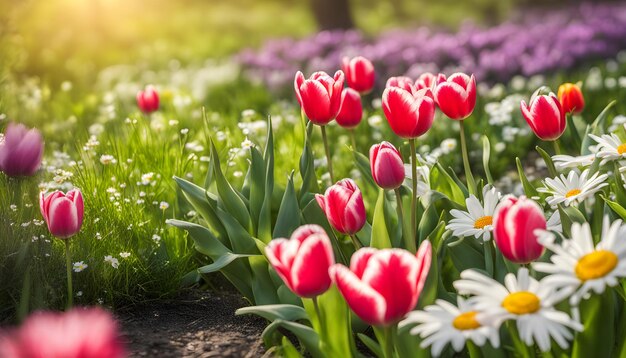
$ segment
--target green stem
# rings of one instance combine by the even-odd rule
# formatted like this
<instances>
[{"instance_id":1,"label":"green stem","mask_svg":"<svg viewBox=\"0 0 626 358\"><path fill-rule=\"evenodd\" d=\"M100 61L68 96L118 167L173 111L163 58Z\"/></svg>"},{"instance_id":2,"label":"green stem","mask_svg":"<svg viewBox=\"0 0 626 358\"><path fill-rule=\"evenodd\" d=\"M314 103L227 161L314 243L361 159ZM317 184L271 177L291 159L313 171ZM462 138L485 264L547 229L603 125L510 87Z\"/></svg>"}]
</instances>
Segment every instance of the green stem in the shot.
<instances>
[{"instance_id":1,"label":"green stem","mask_svg":"<svg viewBox=\"0 0 626 358\"><path fill-rule=\"evenodd\" d=\"M494 260L495 254L495 250L492 244L493 240L489 240L489 241L483 243L484 252L485 266L486 271L492 276L490 277L494 277L494 269L495 265Z\"/></svg>"},{"instance_id":2,"label":"green stem","mask_svg":"<svg viewBox=\"0 0 626 358\"><path fill-rule=\"evenodd\" d=\"M555 153L555 155L557 155L561 154L561 149L557 138L553 142Z\"/></svg>"},{"instance_id":3,"label":"green stem","mask_svg":"<svg viewBox=\"0 0 626 358\"><path fill-rule=\"evenodd\" d=\"M460 136L462 152L462 157L464 166L465 174L469 192L471 194L476 194L476 188L474 178L472 174L470 165L469 160L467 147L464 128L464 120L460 120Z\"/></svg>"},{"instance_id":4,"label":"green stem","mask_svg":"<svg viewBox=\"0 0 626 358\"><path fill-rule=\"evenodd\" d=\"M325 126L321 126L321 130L323 142L327 159L327 164L328 170L330 177L332 185L333 184L335 183L334 178L332 166L332 160L328 143L326 131L326 127Z\"/></svg>"},{"instance_id":5,"label":"green stem","mask_svg":"<svg viewBox=\"0 0 626 358\"><path fill-rule=\"evenodd\" d=\"M320 337L322 341L322 343L325 339L325 330L321 311L318 304L317 296L313 296L312 300L314 307L318 320L320 332Z\"/></svg>"},{"instance_id":6,"label":"green stem","mask_svg":"<svg viewBox=\"0 0 626 358\"><path fill-rule=\"evenodd\" d=\"M393 358L393 325L389 325L391 326L384 327L384 341L383 343L384 347L384 358Z\"/></svg>"},{"instance_id":7,"label":"green stem","mask_svg":"<svg viewBox=\"0 0 626 358\"><path fill-rule=\"evenodd\" d=\"M68 290L67 297L67 310L71 309L73 305L73 300L72 277L72 267L70 249L70 242L69 238L64 240L65 246L66 265L67 277L67 292Z\"/></svg>"},{"instance_id":8,"label":"green stem","mask_svg":"<svg viewBox=\"0 0 626 358\"><path fill-rule=\"evenodd\" d=\"M466 344L470 358L482 358L482 354L481 351L471 339L466 340Z\"/></svg>"},{"instance_id":9,"label":"green stem","mask_svg":"<svg viewBox=\"0 0 626 358\"><path fill-rule=\"evenodd\" d=\"M356 250L360 249L362 246L362 245L356 236L356 234L351 234L349 235Z\"/></svg>"},{"instance_id":10,"label":"green stem","mask_svg":"<svg viewBox=\"0 0 626 358\"><path fill-rule=\"evenodd\" d=\"M405 245L406 249L412 252L416 252L416 245L414 240L410 236L406 227L404 217L403 210L402 199L399 187L394 190L395 194L397 203L397 210L398 220L401 225L402 231L402 235Z\"/></svg>"},{"instance_id":11,"label":"green stem","mask_svg":"<svg viewBox=\"0 0 626 358\"><path fill-rule=\"evenodd\" d=\"M409 139L411 160L412 174L412 189L411 212L411 231L408 236L409 236L409 240L413 242L413 250L409 250L413 253L415 253L415 245L414 240L416 233L416 228L417 224L416 219L417 195L417 159L416 150L415 139L411 138L413 139ZM409 249L409 247L406 248Z\"/></svg>"},{"instance_id":12,"label":"green stem","mask_svg":"<svg viewBox=\"0 0 626 358\"><path fill-rule=\"evenodd\" d=\"M353 151L357 152L356 138L355 133L355 129L349 129L349 134L351 141Z\"/></svg>"}]
</instances>

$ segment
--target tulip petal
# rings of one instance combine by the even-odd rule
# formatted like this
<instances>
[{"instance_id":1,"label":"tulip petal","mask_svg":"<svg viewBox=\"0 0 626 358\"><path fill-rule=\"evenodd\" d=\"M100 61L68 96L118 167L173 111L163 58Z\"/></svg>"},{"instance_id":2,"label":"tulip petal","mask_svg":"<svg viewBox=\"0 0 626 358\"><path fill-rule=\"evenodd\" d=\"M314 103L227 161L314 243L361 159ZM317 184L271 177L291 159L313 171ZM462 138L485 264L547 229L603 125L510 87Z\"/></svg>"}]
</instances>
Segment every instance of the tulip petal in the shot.
<instances>
[{"instance_id":1,"label":"tulip petal","mask_svg":"<svg viewBox=\"0 0 626 358\"><path fill-rule=\"evenodd\" d=\"M291 267L291 281L294 290L299 296L306 297L314 297L324 292L330 287L331 281L330 277L328 273L328 268L335 263L332 249L329 237L325 234L315 234L307 237L300 247Z\"/></svg>"},{"instance_id":2,"label":"tulip petal","mask_svg":"<svg viewBox=\"0 0 626 358\"><path fill-rule=\"evenodd\" d=\"M356 251L352 256L350 262L350 270L360 279L361 279L370 259L378 250L370 247L365 247Z\"/></svg>"},{"instance_id":3,"label":"tulip petal","mask_svg":"<svg viewBox=\"0 0 626 358\"><path fill-rule=\"evenodd\" d=\"M306 80L300 87L300 94L302 102L302 106L308 118L314 123L320 125L324 125L331 121L334 116L331 117L331 99L328 90L320 81L310 80Z\"/></svg>"},{"instance_id":4,"label":"tulip petal","mask_svg":"<svg viewBox=\"0 0 626 358\"><path fill-rule=\"evenodd\" d=\"M48 224L50 232L56 237L64 239L76 234L79 228L78 223L78 214L76 208L71 200L65 197L59 197L50 203L48 214L49 216L49 220Z\"/></svg>"},{"instance_id":5,"label":"tulip petal","mask_svg":"<svg viewBox=\"0 0 626 358\"><path fill-rule=\"evenodd\" d=\"M384 323L384 318L386 310L386 303L384 298L375 290L360 280L357 276L344 266L339 264L336 264L330 267L329 274L350 307L355 313L359 317L368 324L375 325L380 325Z\"/></svg>"},{"instance_id":6,"label":"tulip petal","mask_svg":"<svg viewBox=\"0 0 626 358\"><path fill-rule=\"evenodd\" d=\"M295 240L291 241L284 238L279 238L271 241L265 248L266 257L277 273L290 290L295 291L292 284L291 273L291 267L298 249L300 242Z\"/></svg>"}]
</instances>

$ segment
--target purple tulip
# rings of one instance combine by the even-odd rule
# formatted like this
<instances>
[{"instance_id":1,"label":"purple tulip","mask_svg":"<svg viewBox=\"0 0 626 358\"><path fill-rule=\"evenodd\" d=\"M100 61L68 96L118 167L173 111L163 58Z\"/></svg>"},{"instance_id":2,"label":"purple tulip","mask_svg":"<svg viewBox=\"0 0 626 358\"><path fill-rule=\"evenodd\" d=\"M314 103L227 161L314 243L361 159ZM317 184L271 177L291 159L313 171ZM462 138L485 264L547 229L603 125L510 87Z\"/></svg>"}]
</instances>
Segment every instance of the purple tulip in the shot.
<instances>
[{"instance_id":1,"label":"purple tulip","mask_svg":"<svg viewBox=\"0 0 626 358\"><path fill-rule=\"evenodd\" d=\"M0 170L10 177L31 176L38 170L41 164L44 144L41 133L36 129L29 129L22 124L10 123L7 127L3 139L0 137Z\"/></svg>"}]
</instances>

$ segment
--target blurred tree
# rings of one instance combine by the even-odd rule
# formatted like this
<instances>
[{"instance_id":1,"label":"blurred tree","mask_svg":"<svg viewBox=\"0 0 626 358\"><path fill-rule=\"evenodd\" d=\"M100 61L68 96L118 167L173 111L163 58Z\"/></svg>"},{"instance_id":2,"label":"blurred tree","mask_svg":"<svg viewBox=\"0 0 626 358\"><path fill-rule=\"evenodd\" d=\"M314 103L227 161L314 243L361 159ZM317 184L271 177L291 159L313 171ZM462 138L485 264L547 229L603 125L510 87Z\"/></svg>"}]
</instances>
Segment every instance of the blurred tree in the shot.
<instances>
[{"instance_id":1,"label":"blurred tree","mask_svg":"<svg viewBox=\"0 0 626 358\"><path fill-rule=\"evenodd\" d=\"M320 30L347 29L353 28L354 24L351 13L349 0L310 0L313 13Z\"/></svg>"}]
</instances>

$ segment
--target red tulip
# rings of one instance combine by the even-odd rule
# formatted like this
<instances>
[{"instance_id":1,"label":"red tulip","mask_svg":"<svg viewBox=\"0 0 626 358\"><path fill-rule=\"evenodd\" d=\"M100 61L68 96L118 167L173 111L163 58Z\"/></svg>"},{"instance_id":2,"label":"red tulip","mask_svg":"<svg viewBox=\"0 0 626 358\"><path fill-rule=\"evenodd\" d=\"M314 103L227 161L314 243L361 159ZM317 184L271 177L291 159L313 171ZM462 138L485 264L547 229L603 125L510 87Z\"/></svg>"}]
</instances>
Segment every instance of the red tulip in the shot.
<instances>
[{"instance_id":1,"label":"red tulip","mask_svg":"<svg viewBox=\"0 0 626 358\"><path fill-rule=\"evenodd\" d=\"M117 325L110 313L98 308L87 309L77 308L64 313L42 312L32 314L23 324L20 328L0 336L0 356L6 358L120 358L126 356L125 348L119 335Z\"/></svg>"},{"instance_id":2,"label":"red tulip","mask_svg":"<svg viewBox=\"0 0 626 358\"><path fill-rule=\"evenodd\" d=\"M399 88L389 87L385 89L382 98L382 105L384 113L394 133L400 137L410 139L419 137L428 131L431 127L433 122L435 111L435 105L432 99L427 95L430 90L424 89L417 91L414 95L407 91Z\"/></svg>"},{"instance_id":3,"label":"red tulip","mask_svg":"<svg viewBox=\"0 0 626 358\"><path fill-rule=\"evenodd\" d=\"M552 93L549 95L537 95L532 97L529 105L522 101L520 107L523 116L535 134L541 139L545 141L552 141L557 139L565 132L566 124L565 114L556 96Z\"/></svg>"},{"instance_id":4,"label":"red tulip","mask_svg":"<svg viewBox=\"0 0 626 358\"><path fill-rule=\"evenodd\" d=\"M4 140L0 140L0 170L10 177L31 176L40 168L43 152L43 141L41 133L36 129L32 129L28 130L24 125L20 124L9 123L5 131Z\"/></svg>"},{"instance_id":5,"label":"red tulip","mask_svg":"<svg viewBox=\"0 0 626 358\"><path fill-rule=\"evenodd\" d=\"M350 307L362 320L371 325L384 326L397 323L409 312L415 308L429 271L431 262L431 246L429 241L423 241L415 256L406 250L398 249L387 249L379 250L372 248L361 248L351 257L350 269L340 264L333 265L330 270L330 276L347 302Z\"/></svg>"},{"instance_id":6,"label":"red tulip","mask_svg":"<svg viewBox=\"0 0 626 358\"><path fill-rule=\"evenodd\" d=\"M434 91L434 97L439 107L444 114L450 118L456 120L462 120L470 116L474 109L476 102L476 82L473 74L471 77L463 73L455 73L446 79L446 76L441 74L438 76Z\"/></svg>"},{"instance_id":7,"label":"red tulip","mask_svg":"<svg viewBox=\"0 0 626 358\"><path fill-rule=\"evenodd\" d=\"M583 95L581 90L579 86L575 84L570 83L566 83L559 86L558 93L558 97L564 113L571 113L578 114L582 112L584 108L585 104Z\"/></svg>"},{"instance_id":8,"label":"red tulip","mask_svg":"<svg viewBox=\"0 0 626 358\"><path fill-rule=\"evenodd\" d=\"M405 175L404 164L400 152L389 142L383 141L382 143L373 145L370 149L370 161L371 171L374 181L381 187L385 189L396 189L402 185Z\"/></svg>"},{"instance_id":9,"label":"red tulip","mask_svg":"<svg viewBox=\"0 0 626 358\"><path fill-rule=\"evenodd\" d=\"M497 246L505 258L515 263L522 264L528 263L537 259L542 255L544 248L538 241L535 230L540 229L545 230L547 225L543 211L537 203L523 196L518 199L512 196L509 196L502 200L496 209L493 220L494 224L494 238Z\"/></svg>"},{"instance_id":10,"label":"red tulip","mask_svg":"<svg viewBox=\"0 0 626 358\"><path fill-rule=\"evenodd\" d=\"M387 80L386 84L386 88L400 88L405 90L411 93L415 93L415 88L413 82L410 77L403 76L399 76L397 77L392 77Z\"/></svg>"},{"instance_id":11,"label":"red tulip","mask_svg":"<svg viewBox=\"0 0 626 358\"><path fill-rule=\"evenodd\" d=\"M366 219L365 207L360 189L352 179L343 179L330 187L326 190L325 195L316 194L316 200L332 226L338 231L344 234L352 235L361 230L365 223Z\"/></svg>"},{"instance_id":12,"label":"red tulip","mask_svg":"<svg viewBox=\"0 0 626 358\"><path fill-rule=\"evenodd\" d=\"M60 191L56 191L45 196L42 192L40 196L40 209L49 230L53 236L62 239L66 239L76 234L80 231L83 222L84 206L82 193L78 189L74 189L65 194Z\"/></svg>"},{"instance_id":13,"label":"red tulip","mask_svg":"<svg viewBox=\"0 0 626 358\"><path fill-rule=\"evenodd\" d=\"M337 71L333 78L324 72L316 72L306 81L302 72L298 71L295 77L294 84L296 95L299 103L310 121L318 125L326 125L336 117L339 111L341 104L341 98L344 81L344 75L342 71Z\"/></svg>"},{"instance_id":14,"label":"red tulip","mask_svg":"<svg viewBox=\"0 0 626 358\"><path fill-rule=\"evenodd\" d=\"M365 58L360 56L351 59L347 57L344 57L342 63L342 69L345 75L348 86L362 94L367 94L373 89L375 81L375 71L372 62Z\"/></svg>"},{"instance_id":15,"label":"red tulip","mask_svg":"<svg viewBox=\"0 0 626 358\"><path fill-rule=\"evenodd\" d=\"M361 121L363 112L361 98L358 92L351 88L345 88L342 93L340 110L336 118L337 123L344 128L351 129L357 127Z\"/></svg>"},{"instance_id":16,"label":"red tulip","mask_svg":"<svg viewBox=\"0 0 626 358\"><path fill-rule=\"evenodd\" d=\"M149 114L158 110L159 106L159 98L158 94L155 89L151 86L147 86L144 91L139 91L136 96L137 104L140 110L145 114Z\"/></svg>"},{"instance_id":17,"label":"red tulip","mask_svg":"<svg viewBox=\"0 0 626 358\"><path fill-rule=\"evenodd\" d=\"M310 298L324 293L331 286L331 280L327 270L335 263L331 242L323 228L317 225L304 225L296 229L289 240L282 238L272 240L267 246L265 250L268 260L289 289L299 296Z\"/></svg>"},{"instance_id":18,"label":"red tulip","mask_svg":"<svg viewBox=\"0 0 626 358\"><path fill-rule=\"evenodd\" d=\"M418 90L426 88L429 89L433 89L434 86L437 80L437 78L434 74L427 72L420 75L420 77L416 80L415 85L416 89Z\"/></svg>"}]
</instances>

